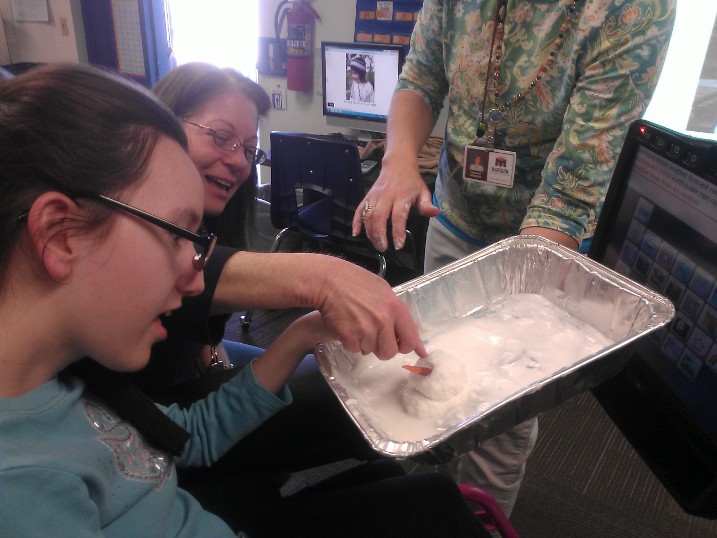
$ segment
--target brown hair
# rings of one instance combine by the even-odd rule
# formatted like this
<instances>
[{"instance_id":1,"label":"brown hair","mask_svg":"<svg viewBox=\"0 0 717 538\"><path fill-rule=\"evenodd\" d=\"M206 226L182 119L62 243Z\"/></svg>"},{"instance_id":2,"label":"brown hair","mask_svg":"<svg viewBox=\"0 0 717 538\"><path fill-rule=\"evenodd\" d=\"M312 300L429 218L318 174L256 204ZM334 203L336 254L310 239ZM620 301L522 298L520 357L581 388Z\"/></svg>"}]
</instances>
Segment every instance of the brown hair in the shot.
<instances>
[{"instance_id":1,"label":"brown hair","mask_svg":"<svg viewBox=\"0 0 717 538\"><path fill-rule=\"evenodd\" d=\"M23 222L21 216L44 191L57 190L70 194L79 191L110 194L119 192L142 181L152 153L161 134L173 139L186 149L187 139L180 123L172 112L149 91L118 75L91 66L78 64L49 64L36 67L17 77L0 82L0 282L2 282ZM99 205L85 223L76 225L87 230L102 229L112 213Z\"/></svg>"},{"instance_id":2,"label":"brown hair","mask_svg":"<svg viewBox=\"0 0 717 538\"><path fill-rule=\"evenodd\" d=\"M176 67L158 82L153 89L154 93L173 110L178 117L185 117L199 109L217 96L232 91L239 91L248 97L255 105L260 116L264 115L271 106L271 99L262 87L232 68L221 68L207 63L193 62ZM241 186L226 206L221 216L211 220L223 244L239 248L248 248L254 230L256 187L256 170L253 170L250 176Z\"/></svg>"}]
</instances>

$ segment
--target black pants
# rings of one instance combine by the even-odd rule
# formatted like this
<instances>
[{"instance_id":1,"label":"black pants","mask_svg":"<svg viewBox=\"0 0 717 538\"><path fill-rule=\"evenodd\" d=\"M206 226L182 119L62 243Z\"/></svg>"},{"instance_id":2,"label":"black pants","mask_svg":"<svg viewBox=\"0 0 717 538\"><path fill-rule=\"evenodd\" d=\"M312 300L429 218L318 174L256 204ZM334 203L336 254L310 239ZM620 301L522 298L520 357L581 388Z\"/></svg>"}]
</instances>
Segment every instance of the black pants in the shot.
<instances>
[{"instance_id":1,"label":"black pants","mask_svg":"<svg viewBox=\"0 0 717 538\"><path fill-rule=\"evenodd\" d=\"M235 480L228 478L204 486L212 489L203 496L205 508L221 517L236 531L242 531L252 538L310 537L315 538L366 538L377 536L416 538L447 538L490 537L466 503L456 485L449 477L436 473L405 475L400 465L394 461L384 460L362 464L284 498L265 489L251 491L243 485L238 487Z\"/></svg>"},{"instance_id":2,"label":"black pants","mask_svg":"<svg viewBox=\"0 0 717 538\"><path fill-rule=\"evenodd\" d=\"M210 468L178 469L179 483L199 500L206 509L220 516L237 531L244 531L252 538L289 536L334 537L368 537L377 535L421 537L458 537L489 536L468 507L454 482L448 477L435 473L406 476L399 464L376 453L342 407L319 371L313 357L304 360L287 382L295 401L242 440ZM281 497L280 489L289 473L347 459L354 459L366 462L287 497ZM179 404L186 405L214 390L239 372L238 368L208 375L183 386L178 394Z\"/></svg>"}]
</instances>

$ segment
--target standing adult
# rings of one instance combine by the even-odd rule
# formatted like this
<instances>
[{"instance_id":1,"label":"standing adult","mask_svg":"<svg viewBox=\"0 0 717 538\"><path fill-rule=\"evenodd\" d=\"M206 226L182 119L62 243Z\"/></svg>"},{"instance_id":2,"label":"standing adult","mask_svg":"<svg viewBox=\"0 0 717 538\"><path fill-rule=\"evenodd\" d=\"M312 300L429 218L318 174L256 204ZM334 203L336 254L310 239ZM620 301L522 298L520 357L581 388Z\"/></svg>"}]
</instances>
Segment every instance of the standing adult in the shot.
<instances>
[{"instance_id":1,"label":"standing adult","mask_svg":"<svg viewBox=\"0 0 717 538\"><path fill-rule=\"evenodd\" d=\"M387 221L391 218L393 243L398 249L404 245L407 213L413 204L423 216L432 217L427 233L425 271L431 271L496 241L519 233L540 235L570 247L587 250L627 128L644 111L653 92L665 56L674 19L674 0L617 1L550 0L425 0L414 30L410 51L392 100L387 129L387 144L380 175L353 218L354 234L363 226L372 242L380 251L388 248ZM473 482L490 491L508 514L512 511L527 460L537 436L537 420L530 420L476 447L453 464L452 471L460 481ZM433 198L418 172L417 155L431 131L447 96L448 117ZM477 160L487 166L464 166Z\"/></svg>"}]
</instances>

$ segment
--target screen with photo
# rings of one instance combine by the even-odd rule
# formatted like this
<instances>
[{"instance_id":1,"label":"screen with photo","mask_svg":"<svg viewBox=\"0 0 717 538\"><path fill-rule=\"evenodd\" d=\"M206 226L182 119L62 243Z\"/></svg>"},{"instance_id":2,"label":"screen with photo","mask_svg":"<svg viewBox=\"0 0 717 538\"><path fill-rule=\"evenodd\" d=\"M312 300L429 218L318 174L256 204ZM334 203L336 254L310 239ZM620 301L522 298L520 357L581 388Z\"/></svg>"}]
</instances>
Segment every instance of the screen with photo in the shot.
<instances>
[{"instance_id":1,"label":"screen with photo","mask_svg":"<svg viewBox=\"0 0 717 538\"><path fill-rule=\"evenodd\" d=\"M656 397L638 420L628 421L633 432L624 432L629 440L638 439L638 450L668 486L676 497L698 513L710 513L717 517L717 504L712 508L692 505L694 498L705 499L704 490L717 494L717 142L684 135L641 120L632 125L616 167L590 252L591 257L668 298L675 305L676 315L668 325L635 342L633 359L621 376L629 380L630 396L623 400L608 392L597 392L598 400L623 402L609 412L618 425L639 407L636 401L648 393ZM682 458L663 446L668 437L673 443L684 442L684 446L703 447ZM654 428L649 434L633 430Z\"/></svg>"},{"instance_id":2,"label":"screen with photo","mask_svg":"<svg viewBox=\"0 0 717 538\"><path fill-rule=\"evenodd\" d=\"M391 99L403 63L403 50L401 46L355 43L322 42L323 115L351 119L364 120L378 124L386 122Z\"/></svg>"}]
</instances>

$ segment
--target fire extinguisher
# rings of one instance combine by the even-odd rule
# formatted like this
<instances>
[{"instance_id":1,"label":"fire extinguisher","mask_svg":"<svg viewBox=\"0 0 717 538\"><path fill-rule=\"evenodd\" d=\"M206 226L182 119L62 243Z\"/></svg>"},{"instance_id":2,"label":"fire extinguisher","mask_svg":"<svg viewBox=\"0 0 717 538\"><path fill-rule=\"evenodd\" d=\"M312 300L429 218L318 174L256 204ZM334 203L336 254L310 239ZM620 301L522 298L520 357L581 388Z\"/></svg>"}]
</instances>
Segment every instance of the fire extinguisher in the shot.
<instances>
[{"instance_id":1,"label":"fire extinguisher","mask_svg":"<svg viewBox=\"0 0 717 538\"><path fill-rule=\"evenodd\" d=\"M294 91L306 91L311 89L313 74L313 46L314 20L321 20L319 15L309 3L310 0L283 0L278 6L275 15L275 29L276 37L279 38L284 18L287 22L287 89Z\"/></svg>"}]
</instances>

